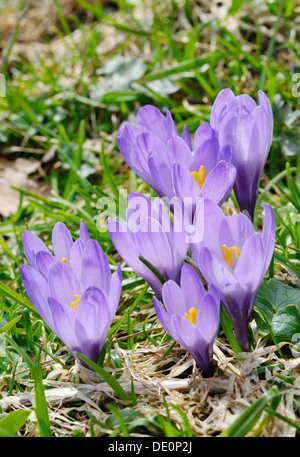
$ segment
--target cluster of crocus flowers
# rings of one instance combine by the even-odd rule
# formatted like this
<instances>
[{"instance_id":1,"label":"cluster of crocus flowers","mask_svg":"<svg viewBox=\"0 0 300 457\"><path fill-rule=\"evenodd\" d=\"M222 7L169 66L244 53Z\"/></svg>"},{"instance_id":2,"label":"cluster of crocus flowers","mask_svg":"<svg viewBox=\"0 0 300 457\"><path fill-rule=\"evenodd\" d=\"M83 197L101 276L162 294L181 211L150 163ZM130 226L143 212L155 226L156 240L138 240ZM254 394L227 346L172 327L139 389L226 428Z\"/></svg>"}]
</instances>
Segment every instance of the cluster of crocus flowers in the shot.
<instances>
[{"instance_id":1,"label":"cluster of crocus flowers","mask_svg":"<svg viewBox=\"0 0 300 457\"><path fill-rule=\"evenodd\" d=\"M198 243L191 243L191 249L197 264L206 280L216 286L220 293L221 300L233 324L236 337L243 351L248 351L248 326L257 292L268 269L274 251L275 239L275 213L269 204L264 203L265 215L263 229L261 234L255 231L252 223L247 216L242 213L226 216L222 210L212 201L204 198L197 206L194 222L196 226L198 217L204 220L203 240Z\"/></svg>"},{"instance_id":2,"label":"cluster of crocus flowers","mask_svg":"<svg viewBox=\"0 0 300 457\"><path fill-rule=\"evenodd\" d=\"M224 89L218 95L212 107L210 122L200 125L195 134L193 147L188 129L184 128L181 138L170 113L165 116L154 106L148 105L139 109L135 126L127 122L118 131L118 145L121 153L132 170L160 195L169 198L176 196L193 200L188 202L193 215L198 198L205 197L211 199L221 206L233 188L241 210L247 210L251 218L253 217L260 179L272 143L273 129L273 115L269 100L262 91L258 91L259 105L247 94L235 96L230 89Z\"/></svg>"},{"instance_id":3,"label":"cluster of crocus flowers","mask_svg":"<svg viewBox=\"0 0 300 457\"><path fill-rule=\"evenodd\" d=\"M126 220L107 219L107 228L112 242L123 260L150 285L154 292L153 304L159 320L168 333L192 355L206 377L213 373L213 347L219 325L220 300L232 322L237 340L243 351L248 351L248 326L257 292L267 271L273 254L275 241L275 215L270 205L264 203L265 215L262 233L256 232L252 223L261 175L271 146L273 130L273 116L269 100L263 92L259 92L259 105L248 95L235 96L230 89L224 89L217 97L213 105L209 122L200 125L195 133L193 143L187 126L180 137L170 112L164 115L155 107L148 105L138 109L136 126L126 122L118 131L118 145L121 153L133 171L159 195L152 200L138 193L131 193L127 203ZM53 255L39 238L26 230L23 235L23 246L29 265L21 266L21 276L28 295L36 309L49 327L68 346L75 356L78 352L95 362L99 355L118 305L122 286L122 276L120 266L112 276L107 257L97 242L91 239L83 221L80 226L80 237L74 242L65 224L57 223L52 232ZM233 188L242 213L226 216L221 208ZM189 246L200 271L208 284L206 292L195 270L185 262Z\"/></svg>"},{"instance_id":4,"label":"cluster of crocus flowers","mask_svg":"<svg viewBox=\"0 0 300 457\"><path fill-rule=\"evenodd\" d=\"M75 353L79 353L96 363L99 356L119 303L122 285L122 275L120 266L112 275L107 257L97 241L91 239L85 224L81 221L79 237L74 243L70 232L64 224L59 222L53 227L52 236L53 255L41 239L29 231L24 231L22 238L24 251L29 264L22 265L20 270L23 283L27 293L36 310L48 326L73 353L79 362L84 363Z\"/></svg>"},{"instance_id":5,"label":"cluster of crocus flowers","mask_svg":"<svg viewBox=\"0 0 300 457\"><path fill-rule=\"evenodd\" d=\"M220 205L226 200L235 182L236 172L235 168L231 163L231 146L220 147L213 130L209 123L202 124L195 133L193 149L188 128L184 129L182 137L180 137L170 113L165 116L155 107L148 105L138 109L136 126L126 122L118 131L118 145L121 153L129 165L136 173L140 177L161 196L171 199L175 196L180 197L189 206L192 213L195 209L197 198L206 197L211 199Z\"/></svg>"},{"instance_id":6,"label":"cluster of crocus flowers","mask_svg":"<svg viewBox=\"0 0 300 457\"><path fill-rule=\"evenodd\" d=\"M219 293L224 306L232 321L237 339L243 351L248 351L248 326L256 294L267 271L273 254L275 241L275 218L271 205L265 205L265 219L262 234L255 232L252 222L261 175L272 143L273 127L273 115L269 100L263 92L258 91L259 105L248 95L235 96L230 89L224 89L218 95L213 105L209 122L200 125L195 134L193 144L187 126L180 137L170 113L165 116L155 107L148 105L141 108L137 113L136 126L127 122L120 129L118 135L118 145L121 153L131 168L160 196L170 199L175 196L180 198L195 228L202 226L200 239L189 239L193 255L205 279ZM175 270L169 242L159 235L160 240L156 243L155 236L150 230L142 236L146 243L138 243L134 233L126 234L112 233L110 220L108 226L112 241L123 259L151 285L157 296L153 301L157 314L167 331L191 353L204 372L209 372L211 368L211 351L216 326L211 333L208 358L203 356L208 347L199 336L206 325L200 320L205 314L189 303L194 303L192 296L202 304L200 296L196 291L196 286L190 290L181 284L178 273L183 261L182 257ZM233 188L242 213L227 217L220 208ZM139 254L149 260L167 280L163 286L144 264L138 264ZM213 322L216 317L215 308L204 305L206 322ZM187 251L185 243L182 255ZM175 213L172 224L176 223Z\"/></svg>"}]
</instances>

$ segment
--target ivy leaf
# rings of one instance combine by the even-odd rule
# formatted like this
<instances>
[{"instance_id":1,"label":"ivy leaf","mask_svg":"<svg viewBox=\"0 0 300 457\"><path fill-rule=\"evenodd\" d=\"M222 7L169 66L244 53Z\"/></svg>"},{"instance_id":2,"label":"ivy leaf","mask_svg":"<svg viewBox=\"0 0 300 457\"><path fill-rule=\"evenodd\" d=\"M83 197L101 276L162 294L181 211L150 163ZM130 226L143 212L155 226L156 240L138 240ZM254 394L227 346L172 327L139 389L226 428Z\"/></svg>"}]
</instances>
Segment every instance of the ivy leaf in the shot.
<instances>
[{"instance_id":1,"label":"ivy leaf","mask_svg":"<svg viewBox=\"0 0 300 457\"><path fill-rule=\"evenodd\" d=\"M260 333L265 336L272 333L277 342L285 341L292 342L293 335L300 332L300 290L287 285L272 277L272 280L264 281L258 292L254 307L254 315Z\"/></svg>"},{"instance_id":2,"label":"ivy leaf","mask_svg":"<svg viewBox=\"0 0 300 457\"><path fill-rule=\"evenodd\" d=\"M285 341L290 342L295 342L295 337L300 336L300 309L294 305L289 305L277 312L272 321L272 329L277 338L278 343L279 342Z\"/></svg>"}]
</instances>

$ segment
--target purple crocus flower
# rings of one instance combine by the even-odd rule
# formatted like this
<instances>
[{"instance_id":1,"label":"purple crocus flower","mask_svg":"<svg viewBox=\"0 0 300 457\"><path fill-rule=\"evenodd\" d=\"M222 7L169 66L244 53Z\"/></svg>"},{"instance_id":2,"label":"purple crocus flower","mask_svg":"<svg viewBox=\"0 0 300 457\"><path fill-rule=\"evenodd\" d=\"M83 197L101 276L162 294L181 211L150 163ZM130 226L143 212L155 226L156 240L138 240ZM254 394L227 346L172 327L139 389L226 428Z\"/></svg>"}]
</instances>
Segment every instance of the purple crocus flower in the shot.
<instances>
[{"instance_id":1,"label":"purple crocus flower","mask_svg":"<svg viewBox=\"0 0 300 457\"><path fill-rule=\"evenodd\" d=\"M212 283L218 288L222 302L232 322L237 339L243 351L248 351L248 325L257 293L269 266L273 254L275 242L275 216L270 204L264 203L265 215L262 233L256 232L249 218L242 213L235 215L226 216L220 208L212 201L204 198L197 206L195 214L194 224L197 225L197 218L204 222L204 235L202 241L198 243L191 243L191 249L196 262L207 282Z\"/></svg>"},{"instance_id":2,"label":"purple crocus flower","mask_svg":"<svg viewBox=\"0 0 300 457\"><path fill-rule=\"evenodd\" d=\"M129 123L125 123L118 132L118 145L121 153L130 167L159 195L170 199L175 196L179 196L183 201L185 197L192 198L194 208L196 198L205 196L210 198L220 205L225 201L235 181L235 167L230 164L231 158L231 147L227 146L220 149L214 131L208 123L201 125L195 133L193 150L190 134L186 126L183 131L182 137L180 137L170 113L165 116L154 106L148 105L138 109L136 127Z\"/></svg>"},{"instance_id":3,"label":"purple crocus flower","mask_svg":"<svg viewBox=\"0 0 300 457\"><path fill-rule=\"evenodd\" d=\"M181 271L180 285L171 280L167 281L163 286L162 291L162 298L163 304L154 296L153 301L156 312L158 318L165 329L170 335L175 340L191 354L203 372L204 376L210 376L213 372L213 345L217 334L219 323L220 296L218 291L214 285L209 284L207 294L198 276L192 267L187 264L184 264Z\"/></svg>"},{"instance_id":4,"label":"purple crocus flower","mask_svg":"<svg viewBox=\"0 0 300 457\"><path fill-rule=\"evenodd\" d=\"M194 142L194 149L183 163L178 162L173 164L172 171L172 180L174 193L178 196L188 205L190 200L191 211L193 215L198 199L204 197L209 198L221 206L227 198L234 184L236 176L236 172L235 168L231 163L231 146L226 146L220 149L218 143L215 133L209 123L205 123L200 125L195 133Z\"/></svg>"},{"instance_id":5,"label":"purple crocus flower","mask_svg":"<svg viewBox=\"0 0 300 457\"><path fill-rule=\"evenodd\" d=\"M174 215L172 224L169 214L162 200L157 197L152 201L143 195L136 193L129 194L126 217L126 222L120 222L116 220L108 218L107 222L107 226L110 237L115 247L125 262L150 285L159 298L161 295L162 283L157 277L138 257L142 257L155 267L166 280L171 279L178 283L180 279L180 271L186 256L188 245L186 234L184 229L186 221L182 203L180 199L174 199Z\"/></svg>"},{"instance_id":6,"label":"purple crocus flower","mask_svg":"<svg viewBox=\"0 0 300 457\"><path fill-rule=\"evenodd\" d=\"M273 115L270 103L268 98L264 92L258 90L259 106L250 96L245 94L236 97L230 89L224 89L218 95L213 105L211 113L210 124L214 130L220 146L222 148L230 146L232 151L232 162L236 169L237 173L234 187L234 191L241 210L247 210L251 218L253 219L254 212L261 175L272 143L273 127Z\"/></svg>"},{"instance_id":7,"label":"purple crocus flower","mask_svg":"<svg viewBox=\"0 0 300 457\"><path fill-rule=\"evenodd\" d=\"M76 351L96 363L103 346L110 326L118 306L122 287L122 275L120 265L116 272L112 275L107 257L97 241L91 239L85 224L81 220L79 237L74 243L71 234L65 225L59 221L53 228L52 234L53 256L40 238L29 231L25 230L22 237L24 251L29 264L22 265L20 269L22 280L27 293L37 311L52 331L66 344L76 357ZM77 360L84 365L81 359Z\"/></svg>"}]
</instances>

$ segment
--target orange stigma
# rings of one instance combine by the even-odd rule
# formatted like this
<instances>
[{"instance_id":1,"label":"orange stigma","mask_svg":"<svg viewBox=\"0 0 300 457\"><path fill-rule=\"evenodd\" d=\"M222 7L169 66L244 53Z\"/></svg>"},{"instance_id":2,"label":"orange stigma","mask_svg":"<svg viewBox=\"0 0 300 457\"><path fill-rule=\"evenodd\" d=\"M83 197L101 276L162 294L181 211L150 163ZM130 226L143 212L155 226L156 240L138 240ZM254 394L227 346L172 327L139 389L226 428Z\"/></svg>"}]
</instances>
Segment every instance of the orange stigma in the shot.
<instances>
[{"instance_id":1,"label":"orange stigma","mask_svg":"<svg viewBox=\"0 0 300 457\"><path fill-rule=\"evenodd\" d=\"M235 253L236 259L239 259L240 255L240 249L235 246L231 247L228 248L224 243L222 246L222 250L223 258L233 271L233 252Z\"/></svg>"},{"instance_id":2,"label":"orange stigma","mask_svg":"<svg viewBox=\"0 0 300 457\"><path fill-rule=\"evenodd\" d=\"M194 307L193 307L189 309L189 314L185 313L185 318L191 322L192 324L196 325L197 311Z\"/></svg>"},{"instance_id":3,"label":"orange stigma","mask_svg":"<svg viewBox=\"0 0 300 457\"><path fill-rule=\"evenodd\" d=\"M206 178L206 172L204 166L202 165L197 173L196 171L192 172L191 173L191 174L195 180L199 187L201 189Z\"/></svg>"}]
</instances>

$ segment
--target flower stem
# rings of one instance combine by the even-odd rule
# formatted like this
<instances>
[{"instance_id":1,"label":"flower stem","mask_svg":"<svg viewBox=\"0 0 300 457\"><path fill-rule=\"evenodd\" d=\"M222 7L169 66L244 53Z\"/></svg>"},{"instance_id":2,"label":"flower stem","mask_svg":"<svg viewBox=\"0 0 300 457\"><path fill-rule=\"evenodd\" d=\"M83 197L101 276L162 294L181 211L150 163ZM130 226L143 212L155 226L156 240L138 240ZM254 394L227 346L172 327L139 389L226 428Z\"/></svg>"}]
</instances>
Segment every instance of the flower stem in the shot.
<instances>
[{"instance_id":1,"label":"flower stem","mask_svg":"<svg viewBox=\"0 0 300 457\"><path fill-rule=\"evenodd\" d=\"M230 345L232 349L235 353L239 353L243 351L242 350L238 342L232 329L231 322L230 318L229 317L222 306L221 305L220 312L220 322L223 329Z\"/></svg>"}]
</instances>

